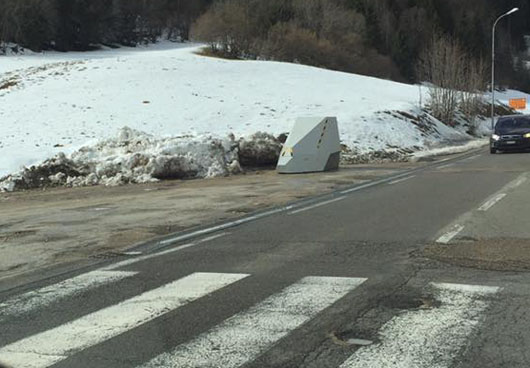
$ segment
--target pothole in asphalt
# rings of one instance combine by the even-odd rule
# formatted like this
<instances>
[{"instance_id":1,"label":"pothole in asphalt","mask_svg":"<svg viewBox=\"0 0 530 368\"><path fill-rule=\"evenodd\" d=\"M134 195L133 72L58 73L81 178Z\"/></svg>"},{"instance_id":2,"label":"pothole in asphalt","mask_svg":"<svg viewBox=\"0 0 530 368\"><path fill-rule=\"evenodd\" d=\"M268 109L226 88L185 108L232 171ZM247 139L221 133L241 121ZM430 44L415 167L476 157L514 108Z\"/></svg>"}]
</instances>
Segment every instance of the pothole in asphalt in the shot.
<instances>
[{"instance_id":1,"label":"pothole in asphalt","mask_svg":"<svg viewBox=\"0 0 530 368\"><path fill-rule=\"evenodd\" d=\"M463 267L497 271L515 271L526 272L530 271L530 239L502 238L479 240L471 238L467 238L453 244L435 244L425 248L422 255L442 262Z\"/></svg>"},{"instance_id":2,"label":"pothole in asphalt","mask_svg":"<svg viewBox=\"0 0 530 368\"><path fill-rule=\"evenodd\" d=\"M388 297L382 300L380 304L383 307L394 309L403 310L426 309L437 308L440 306L440 302L430 296L421 296L401 294L396 294Z\"/></svg>"}]
</instances>

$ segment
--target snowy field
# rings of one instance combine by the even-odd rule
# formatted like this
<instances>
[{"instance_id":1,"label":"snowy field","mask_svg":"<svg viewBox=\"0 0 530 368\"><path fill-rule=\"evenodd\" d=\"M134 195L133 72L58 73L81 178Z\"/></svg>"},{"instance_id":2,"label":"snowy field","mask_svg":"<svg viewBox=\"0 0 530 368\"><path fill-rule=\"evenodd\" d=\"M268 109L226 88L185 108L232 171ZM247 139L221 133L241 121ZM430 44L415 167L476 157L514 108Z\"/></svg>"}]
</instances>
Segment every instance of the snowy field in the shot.
<instances>
[{"instance_id":1,"label":"snowy field","mask_svg":"<svg viewBox=\"0 0 530 368\"><path fill-rule=\"evenodd\" d=\"M394 149L425 150L449 142L470 140L471 136L429 119L430 128L420 127L408 117L419 115L420 87L367 77L287 63L256 61L230 61L196 55L199 46L164 43L146 48L107 50L83 53L50 53L0 57L0 177L18 171L23 166L33 165L63 152L68 156L83 146L89 146L91 151L105 139L115 146L125 126L142 136L149 136L150 151L163 153L169 141L173 142L172 150L183 156L190 145L182 140L196 142L195 146L208 142L211 136L225 141L231 132L237 139L260 131L276 135L288 132L297 116L338 116L342 142L357 153ZM101 150L92 155L76 155L95 160L116 161L118 155L130 155L118 159L122 163L131 159L130 149L112 151L102 158ZM184 143L176 151L173 137Z\"/></svg>"}]
</instances>

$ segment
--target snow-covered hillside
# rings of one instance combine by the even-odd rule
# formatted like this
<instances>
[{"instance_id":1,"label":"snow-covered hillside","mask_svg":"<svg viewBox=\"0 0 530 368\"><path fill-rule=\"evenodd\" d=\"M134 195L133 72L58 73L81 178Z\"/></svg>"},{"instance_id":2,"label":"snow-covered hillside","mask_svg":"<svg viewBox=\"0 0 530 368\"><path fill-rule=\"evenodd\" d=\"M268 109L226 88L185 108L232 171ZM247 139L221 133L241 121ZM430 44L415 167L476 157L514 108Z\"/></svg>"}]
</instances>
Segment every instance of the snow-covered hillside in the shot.
<instances>
[{"instance_id":1,"label":"snow-covered hillside","mask_svg":"<svg viewBox=\"0 0 530 368\"><path fill-rule=\"evenodd\" d=\"M92 145L101 140L116 137L124 126L158 137L183 136L194 137L208 135L225 138L231 133L238 137L262 131L276 135L289 131L295 118L302 116L338 116L343 143L358 153L400 148L420 150L447 140L465 140L471 137L429 118L427 127L417 119L420 91L418 87L379 79L286 63L255 61L230 61L196 55L197 46L164 44L151 48L109 50L87 53L58 53L0 57L0 177L19 170L22 165L31 165L63 152L70 154L84 145Z\"/></svg>"},{"instance_id":2,"label":"snow-covered hillside","mask_svg":"<svg viewBox=\"0 0 530 368\"><path fill-rule=\"evenodd\" d=\"M527 108L524 110L520 110L517 112L524 114L530 114L530 95L520 91L508 89L504 91L499 91L495 93L495 100L500 102L506 105L510 105L509 104L510 99L518 99L525 98L527 101ZM487 99L491 99L491 93L487 93Z\"/></svg>"}]
</instances>

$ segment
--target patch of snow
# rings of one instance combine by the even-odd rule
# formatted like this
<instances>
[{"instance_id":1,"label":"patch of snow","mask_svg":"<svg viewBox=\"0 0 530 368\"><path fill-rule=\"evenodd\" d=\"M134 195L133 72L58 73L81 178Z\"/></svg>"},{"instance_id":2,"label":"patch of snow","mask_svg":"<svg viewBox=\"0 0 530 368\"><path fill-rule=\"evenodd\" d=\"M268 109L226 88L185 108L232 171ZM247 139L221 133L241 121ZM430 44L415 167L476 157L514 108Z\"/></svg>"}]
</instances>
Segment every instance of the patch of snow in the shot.
<instances>
[{"instance_id":1,"label":"patch of snow","mask_svg":"<svg viewBox=\"0 0 530 368\"><path fill-rule=\"evenodd\" d=\"M427 157L432 157L448 155L463 153L475 149L481 148L489 144L489 139L477 139L459 145L455 145L437 148L427 149L423 151L419 151L412 154L412 159L416 160Z\"/></svg>"},{"instance_id":2,"label":"patch of snow","mask_svg":"<svg viewBox=\"0 0 530 368\"><path fill-rule=\"evenodd\" d=\"M245 137L262 131L273 137L289 132L296 118L303 116L334 116L338 118L342 144L356 157L370 157L377 153L402 156L448 142L472 139L462 127L451 128L424 114L418 105L427 92L415 86L375 78L281 62L223 60L196 55L199 46L166 42L149 47L106 49L100 51L63 53L50 52L28 55L0 56L0 177L19 172L24 167L31 167L61 154L76 165L83 161L92 169L80 176L53 170L44 181L74 185L99 183L116 184L127 182L142 182L165 176L158 171L173 171L196 172L196 176L207 177L240 170L239 165L245 165L245 152L249 152L258 164L271 164L280 144L272 145L263 137L240 149L242 162L222 156L235 154L227 147L227 135ZM122 150L123 139L110 138L126 123L145 146L126 146L132 153ZM214 159L208 153L212 144L217 147ZM64 165L62 155L54 165ZM253 153L256 149L264 155L260 158Z\"/></svg>"},{"instance_id":3,"label":"patch of snow","mask_svg":"<svg viewBox=\"0 0 530 368\"><path fill-rule=\"evenodd\" d=\"M509 99L515 99L526 98L527 102L527 108L524 110L520 110L517 112L524 114L530 114L530 94L516 90L508 89L504 91L495 91L495 100L500 102L505 105L509 105ZM489 102L491 99L491 93L486 94ZM491 101L490 104L491 107Z\"/></svg>"}]
</instances>

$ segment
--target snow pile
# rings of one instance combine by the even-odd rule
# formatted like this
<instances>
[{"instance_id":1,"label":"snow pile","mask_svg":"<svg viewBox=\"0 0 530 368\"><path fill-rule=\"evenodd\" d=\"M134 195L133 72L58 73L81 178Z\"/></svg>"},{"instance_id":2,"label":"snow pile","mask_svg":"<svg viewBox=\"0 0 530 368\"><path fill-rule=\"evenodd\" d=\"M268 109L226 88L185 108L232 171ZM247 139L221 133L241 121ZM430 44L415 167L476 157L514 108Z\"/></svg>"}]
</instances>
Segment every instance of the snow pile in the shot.
<instances>
[{"instance_id":1,"label":"snow pile","mask_svg":"<svg viewBox=\"0 0 530 368\"><path fill-rule=\"evenodd\" d=\"M120 130L117 137L101 141L81 148L67 156L63 152L40 164L26 168L17 173L0 179L0 191L10 191L59 186L73 187L95 185L115 186L131 183L147 183L165 179L208 178L240 173L242 169L240 162L240 156L245 166L256 166L277 162L282 144L269 134L261 133L237 141L233 135L223 138L208 136L187 136L160 138L126 127Z\"/></svg>"},{"instance_id":2,"label":"snow pile","mask_svg":"<svg viewBox=\"0 0 530 368\"><path fill-rule=\"evenodd\" d=\"M277 139L271 135L266 133L258 132L250 137L250 139L241 139L239 146L239 157L241 165L251 167L270 166L274 166L277 164L282 148L282 143Z\"/></svg>"},{"instance_id":3,"label":"snow pile","mask_svg":"<svg viewBox=\"0 0 530 368\"><path fill-rule=\"evenodd\" d=\"M515 90L508 89L501 91L496 91L495 96L495 100L505 105L509 105L509 101L512 99L520 99L525 98L527 101L527 108L524 110L520 110L516 112L524 114L530 114L530 94ZM491 98L491 93L488 93L487 96L488 102Z\"/></svg>"},{"instance_id":4,"label":"snow pile","mask_svg":"<svg viewBox=\"0 0 530 368\"><path fill-rule=\"evenodd\" d=\"M408 160L415 161L421 160L423 159L462 153L475 149L478 149L485 146L489 144L489 139L479 139L467 142L463 144L437 148L434 148L430 150L414 152Z\"/></svg>"}]
</instances>

